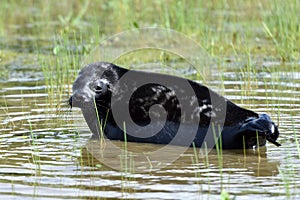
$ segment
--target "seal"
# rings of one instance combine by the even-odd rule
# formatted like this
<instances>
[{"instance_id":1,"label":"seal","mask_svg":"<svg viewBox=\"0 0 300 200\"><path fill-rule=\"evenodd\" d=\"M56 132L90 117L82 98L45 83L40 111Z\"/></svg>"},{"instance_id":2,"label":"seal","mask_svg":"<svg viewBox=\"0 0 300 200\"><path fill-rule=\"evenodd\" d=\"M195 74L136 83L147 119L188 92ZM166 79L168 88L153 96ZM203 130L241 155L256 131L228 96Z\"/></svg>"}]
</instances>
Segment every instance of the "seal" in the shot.
<instances>
[{"instance_id":1,"label":"seal","mask_svg":"<svg viewBox=\"0 0 300 200\"><path fill-rule=\"evenodd\" d=\"M69 99L70 106L80 108L87 123L92 133L92 138L105 137L112 140L119 140L133 142L139 142L161 144L168 144L175 139L181 123L185 123L183 129L185 134L171 144L187 146L193 144L197 147L201 147L205 141L206 136L211 130L219 132L219 137L215 138L215 145L220 145L224 149L233 149L252 148L265 145L267 140L279 147L281 145L276 142L279 135L278 127L274 123L267 114L259 114L250 110L242 108L198 82L174 76L148 72L125 69L114 64L105 62L96 62L86 66L80 71L78 76L73 85L73 94ZM187 93L186 88L182 88L183 81L189 84L194 95ZM138 82L145 79L154 81L139 86ZM182 102L191 106L191 109L183 109ZM125 75L130 72L131 74L130 79L125 79ZM196 128L195 135L190 134L192 128ZM191 141L186 142L185 138L193 137ZM118 108L116 112L112 112L112 108ZM130 117L131 123L125 124ZM154 129L155 134L148 134ZM116 121L124 121L123 125ZM124 107L116 106L121 103ZM170 82L167 86L161 82L165 83ZM129 113L129 118L127 115L127 108Z\"/></svg>"}]
</instances>

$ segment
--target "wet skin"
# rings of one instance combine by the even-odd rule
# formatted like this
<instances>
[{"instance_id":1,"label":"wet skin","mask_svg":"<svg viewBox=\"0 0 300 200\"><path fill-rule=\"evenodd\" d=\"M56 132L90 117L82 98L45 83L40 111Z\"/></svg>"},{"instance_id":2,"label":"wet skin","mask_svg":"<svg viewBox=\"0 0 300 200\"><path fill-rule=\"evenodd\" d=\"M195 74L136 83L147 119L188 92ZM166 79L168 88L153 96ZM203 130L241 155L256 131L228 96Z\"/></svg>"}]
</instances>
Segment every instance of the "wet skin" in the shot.
<instances>
[{"instance_id":1,"label":"wet skin","mask_svg":"<svg viewBox=\"0 0 300 200\"><path fill-rule=\"evenodd\" d=\"M208 134L214 134L214 144L222 145L222 149L232 149L251 148L265 145L267 140L279 147L281 145L276 142L279 135L278 127L271 120L267 114L258 114L250 110L242 108L206 87L194 81L173 76L130 70L134 78L129 79L121 85L119 81L129 70L117 66L111 63L99 62L85 66L79 74L73 85L73 94L69 100L70 106L80 108L89 127L93 134L93 138L97 138L103 133L108 139L117 140L124 140L124 135L126 136L126 140L132 142L141 142L161 144L170 144L186 146L190 146L193 142L196 147L201 147L206 141ZM126 135L116 120L116 115L113 114L112 109L118 101L124 104L124 109L119 109L117 114L119 118L125 117L121 120L127 122L126 114L123 110L128 109L134 126L144 127L150 124L149 133L158 123L158 126L162 124L162 128L153 135L149 135L148 131L139 131L139 129L132 130L135 134L130 133L131 122L126 123L127 128ZM168 81L173 85L169 87L153 82L140 86L142 87L135 88L139 80L148 79ZM180 87L182 81L188 82L194 95ZM165 112L157 111L151 111L151 106L159 105ZM180 102L186 102L192 109L184 109ZM132 93L127 103L125 96ZM181 135L176 136L180 128ZM117 101L112 101L112 95ZM161 116L165 113L165 118Z\"/></svg>"}]
</instances>

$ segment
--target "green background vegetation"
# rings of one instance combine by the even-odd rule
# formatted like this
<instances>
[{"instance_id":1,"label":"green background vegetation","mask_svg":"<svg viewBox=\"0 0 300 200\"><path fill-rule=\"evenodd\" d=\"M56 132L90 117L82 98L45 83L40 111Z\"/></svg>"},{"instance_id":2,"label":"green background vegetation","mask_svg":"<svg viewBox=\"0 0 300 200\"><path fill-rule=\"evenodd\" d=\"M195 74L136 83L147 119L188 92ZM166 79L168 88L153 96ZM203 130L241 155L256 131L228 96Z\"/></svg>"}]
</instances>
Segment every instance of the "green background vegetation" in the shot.
<instances>
[{"instance_id":1,"label":"green background vegetation","mask_svg":"<svg viewBox=\"0 0 300 200\"><path fill-rule=\"evenodd\" d=\"M20 66L26 66L25 71L37 72L42 71L43 79L41 84L38 80L36 83L28 82L28 86L45 85L45 91L48 95L42 103L31 100L24 102L24 111L29 106L37 109L43 102L46 108L57 108L55 114L60 113L61 104L71 95L71 86L81 66L81 58L89 54L94 47L109 36L124 31L141 27L154 27L174 29L188 36L199 44L215 59L220 63L220 71L226 71L228 66L239 65L237 69L229 69L239 75L239 79L233 89L241 92L237 94L229 91L229 95L241 97L235 102L258 109L265 110L278 117L274 120L280 125L281 121L288 119L290 124L285 124L285 130L290 133L289 138L297 147L298 155L288 156L284 164L288 165L300 157L297 131L294 125L293 116L299 120L299 111L291 108L298 106L299 88L292 86L300 84L300 80L294 77L299 76L300 36L300 0L251 0L247 1L235 0L214 0L210 1L200 0L173 1L169 0L114 0L110 1L90 0L54 0L36 1L2 0L0 7L0 80L5 80L9 78L11 70L16 63L21 62ZM286 188L286 196L290 197L298 188L297 180L298 166L293 163L293 167L289 168L284 165L279 170L282 182ZM59 118L51 124L46 124L42 121L38 125L30 124L29 130L33 133L41 127L52 129L64 127L65 118ZM16 103L4 100L0 103L7 116L16 108L12 108ZM27 117L21 121L0 127L4 130L10 126L17 130L21 127L28 126ZM248 99L251 95L262 98L260 106L255 99ZM222 155L218 155L220 171L222 170ZM15 87L19 83L7 83L6 87ZM258 72L265 72L267 76L257 77ZM223 199L229 198L225 190L222 194ZM144 57L144 61L151 62L150 58ZM197 155L195 155L195 164L198 164Z\"/></svg>"}]
</instances>

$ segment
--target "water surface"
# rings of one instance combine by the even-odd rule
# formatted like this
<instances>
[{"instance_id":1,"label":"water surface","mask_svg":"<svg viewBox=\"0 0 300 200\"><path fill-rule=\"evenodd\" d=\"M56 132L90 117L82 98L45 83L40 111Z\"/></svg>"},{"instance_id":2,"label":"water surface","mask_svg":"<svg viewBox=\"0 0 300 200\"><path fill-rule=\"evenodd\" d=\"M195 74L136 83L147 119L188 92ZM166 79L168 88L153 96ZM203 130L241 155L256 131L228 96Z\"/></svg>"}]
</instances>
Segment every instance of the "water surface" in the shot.
<instances>
[{"instance_id":1,"label":"water surface","mask_svg":"<svg viewBox=\"0 0 300 200\"><path fill-rule=\"evenodd\" d=\"M13 62L6 66L9 72L9 77L1 82L1 103L0 174L0 193L3 198L21 197L30 199L34 197L41 199L59 199L110 198L165 199L218 198L222 189L229 191L231 195L236 195L240 199L254 198L285 199L288 194L295 198L299 197L299 169L300 164L297 144L300 116L299 92L296 88L299 83L299 72L286 71L286 66L268 63L270 67L278 68L276 74L261 72L250 75L256 77L257 81L247 96L243 92L244 81L240 80L239 68L229 67L224 74L225 93L227 98L240 105L261 113L265 112L270 114L274 120L279 122L281 134L278 141L283 146L277 147L269 143L263 148L244 151L240 150L224 150L221 158L216 150L209 151L208 157L200 157L197 162L194 151L191 147L173 163L164 163L167 167L153 171L146 158L135 158L135 153L158 150L161 145L130 143L126 144L130 153L127 165L124 165L121 155L107 154L107 158L114 160L116 165L123 165L122 171L116 171L93 157L86 147L90 133L80 117L80 113L75 110L71 112L65 102L55 102L63 106L58 109L50 106L47 100L48 94L43 79L43 75L36 62L28 64L21 61L16 68ZM113 143L123 149L125 143L116 141ZM278 76L278 81L273 81L272 76ZM68 99L68 95L64 95L63 99ZM201 149L196 149L199 156ZM77 126L82 123L82 127Z\"/></svg>"},{"instance_id":2,"label":"water surface","mask_svg":"<svg viewBox=\"0 0 300 200\"><path fill-rule=\"evenodd\" d=\"M260 0L256 2L221 1L226 3L210 7L193 10L196 17L201 16L193 24L192 38L204 43L220 67L206 83L220 93L240 106L262 113L267 113L279 125L280 135L278 142L283 145L279 147L269 143L260 149L240 150L223 150L222 155L214 149L206 156L202 156L204 150L190 148L173 162L150 160L141 154L146 151L154 151L161 148L161 145L130 143L125 146L124 142L114 141L113 144L121 149L128 148L129 154L118 154L89 139L90 133L77 109L70 110L67 101L71 92L71 85L75 77L70 74L66 74L63 68L71 68L76 74L81 65L77 58L88 53L98 39L123 30L134 22L124 11L124 4L115 2L99 4L92 12L88 12L76 21L76 12L84 11L85 1L56 1L52 4L33 1L22 1L14 4L6 3L0 13L6 24L0 24L1 29L0 34L0 199L114 199L118 198L153 199L220 199L221 190L228 192L231 198L242 199L300 199L300 151L299 144L300 118L300 62L293 59L289 62L282 63L274 50L275 46L261 23L262 20L271 28L274 11L272 5L275 5L276 17L281 16L279 3ZM158 58L166 60L177 68L179 75L201 82L194 70L181 65L182 60L165 57L159 51ZM123 170L118 171L95 158L90 151L91 146L96 150L105 151L105 158ZM132 58L143 58L149 70L165 73L171 73L168 69L154 70L145 52L137 53ZM158 0L155 8L145 9L146 19L158 18L153 12L166 10L160 8L162 3ZM168 150L171 156L179 147L173 146ZM144 2L135 9L143 11ZM62 77L55 79L50 79L56 75L61 72ZM162 25L172 23L173 16L169 15L171 20ZM100 27L95 27L93 23L98 23L100 18ZM279 44L276 50L287 46ZM295 16L287 19L298 21ZM60 85L61 79L69 80ZM114 6L119 12L112 13ZM283 24L281 28L291 30ZM154 167L167 166L158 170ZM185 20L193 20L192 15ZM201 33L207 33L204 38ZM199 31L201 27L206 31Z\"/></svg>"}]
</instances>

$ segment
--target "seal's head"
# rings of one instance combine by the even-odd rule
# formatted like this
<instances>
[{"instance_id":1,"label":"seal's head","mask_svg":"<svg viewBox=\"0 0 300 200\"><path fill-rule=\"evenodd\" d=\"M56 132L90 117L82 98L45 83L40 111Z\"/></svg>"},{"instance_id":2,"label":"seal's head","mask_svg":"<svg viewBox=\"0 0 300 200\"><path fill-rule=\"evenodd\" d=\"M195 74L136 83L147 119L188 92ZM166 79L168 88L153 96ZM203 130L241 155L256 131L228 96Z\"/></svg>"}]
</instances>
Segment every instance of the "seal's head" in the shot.
<instances>
[{"instance_id":1,"label":"seal's head","mask_svg":"<svg viewBox=\"0 0 300 200\"><path fill-rule=\"evenodd\" d=\"M113 64L104 62L96 62L86 66L80 71L78 76L73 85L73 95L69 99L69 105L72 107L76 107L80 108L87 122L93 133L97 132L94 126L100 120L105 118L107 114L110 109L110 101L111 95L115 87L114 86L118 80L127 70L120 68Z\"/></svg>"},{"instance_id":2,"label":"seal's head","mask_svg":"<svg viewBox=\"0 0 300 200\"><path fill-rule=\"evenodd\" d=\"M86 66L81 70L78 76L73 85L73 95L69 98L69 103L71 107L76 107L83 108L91 106L94 104L94 101L99 101L104 100L111 96L113 85L117 82L120 77L120 72L119 74L120 69L116 66L110 63L100 62L96 62L98 63L93 63Z\"/></svg>"}]
</instances>

